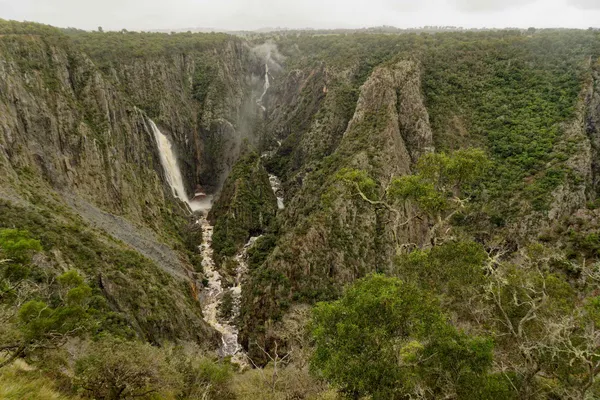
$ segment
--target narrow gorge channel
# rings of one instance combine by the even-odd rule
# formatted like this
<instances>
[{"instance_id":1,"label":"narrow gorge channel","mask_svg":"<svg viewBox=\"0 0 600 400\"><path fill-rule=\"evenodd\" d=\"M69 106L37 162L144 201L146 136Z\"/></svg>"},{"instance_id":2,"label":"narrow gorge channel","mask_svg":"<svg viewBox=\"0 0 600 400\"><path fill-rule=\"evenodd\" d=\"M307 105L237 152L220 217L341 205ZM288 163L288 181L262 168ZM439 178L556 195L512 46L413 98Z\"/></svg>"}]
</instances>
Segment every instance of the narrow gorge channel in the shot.
<instances>
[{"instance_id":1,"label":"narrow gorge channel","mask_svg":"<svg viewBox=\"0 0 600 400\"><path fill-rule=\"evenodd\" d=\"M204 319L221 334L222 342L219 354L223 357L231 356L233 362L243 366L247 364L244 352L238 341L238 329L235 324L240 308L242 281L247 270L246 258L248 250L257 238L252 238L240 253L235 257L237 265L235 286L228 289L224 288L222 276L216 269L213 259L212 237L213 227L203 214L196 222L202 227L203 240L200 248L203 259L202 263L205 276L208 282L205 290L202 295ZM231 293L232 311L229 318L223 317L220 312L227 292Z\"/></svg>"},{"instance_id":2,"label":"narrow gorge channel","mask_svg":"<svg viewBox=\"0 0 600 400\"><path fill-rule=\"evenodd\" d=\"M197 218L195 223L200 225L202 233L202 242L199 247L202 257L202 263L205 281L205 288L201 294L201 299L203 314L205 321L221 334L222 343L219 352L221 357L231 357L231 361L243 367L249 365L246 356L238 340L239 331L236 324L240 311L242 287L248 268L247 259L249 250L260 237L252 237L234 258L237 265L234 283L233 287L227 288L224 280L214 263L212 242L213 228L207 218L208 213L212 205L212 196L207 196L204 200L190 199L186 192L176 155L171 142L160 130L153 121L149 119L149 124L155 137L165 177L175 196L189 205L190 209ZM269 175L269 180L273 191L277 198L278 209L284 209L283 193L280 180L274 175ZM224 301L229 303L231 311L226 317L222 311ZM266 82L265 91L269 88Z\"/></svg>"}]
</instances>

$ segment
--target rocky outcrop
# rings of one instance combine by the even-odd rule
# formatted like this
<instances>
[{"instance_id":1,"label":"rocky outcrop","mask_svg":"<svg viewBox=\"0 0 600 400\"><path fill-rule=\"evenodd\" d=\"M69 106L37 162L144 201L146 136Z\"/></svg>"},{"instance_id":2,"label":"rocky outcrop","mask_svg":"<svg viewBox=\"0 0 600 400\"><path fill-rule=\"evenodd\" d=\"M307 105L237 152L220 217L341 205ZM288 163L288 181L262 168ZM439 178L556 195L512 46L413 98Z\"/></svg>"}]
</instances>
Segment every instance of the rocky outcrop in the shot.
<instances>
[{"instance_id":1,"label":"rocky outcrop","mask_svg":"<svg viewBox=\"0 0 600 400\"><path fill-rule=\"evenodd\" d=\"M219 267L225 257L231 257L238 253L252 236L258 236L273 228L277 211L277 201L270 184L269 177L262 164L261 158L255 153L249 153L242 157L236 164L231 174L227 179L218 199L209 213L209 220L214 224L213 247L216 262Z\"/></svg>"},{"instance_id":2,"label":"rocky outcrop","mask_svg":"<svg viewBox=\"0 0 600 400\"><path fill-rule=\"evenodd\" d=\"M422 153L432 150L432 136L420 89L420 76L418 64L404 60L393 66L377 68L361 88L354 115L342 137L339 145L321 171L307 175L291 202L289 213L282 220L283 236L263 266L253 272L247 290L243 291L245 316L242 337L246 345L257 339L268 342L269 331L262 328L281 316L286 304L292 301L310 302L335 297L345 284L370 272L388 270L395 253L396 245L404 243L420 243L428 227L421 221L405 223L415 213L409 208L402 209L400 219L387 209L370 204L359 197L354 189L338 179L337 175L343 167L364 171L376 182L378 196L384 196L385 190L392 177L410 173L414 163Z\"/></svg>"},{"instance_id":3,"label":"rocky outcrop","mask_svg":"<svg viewBox=\"0 0 600 400\"><path fill-rule=\"evenodd\" d=\"M274 105L269 111L265 124L265 149L274 153L267 161L268 170L283 179L286 193L291 197L301 186L302 181L309 172L319 168L323 158L332 154L338 146L355 109L358 93L353 87L355 78L352 70L337 71L322 64L317 67L303 70L294 70L279 78L270 90L269 97Z\"/></svg>"},{"instance_id":4,"label":"rocky outcrop","mask_svg":"<svg viewBox=\"0 0 600 400\"><path fill-rule=\"evenodd\" d=\"M67 48L50 45L37 36L0 40L3 58L0 68L0 143L2 150L0 154L6 173L16 180L10 184L27 200L34 196L30 180L40 177L57 190L76 194L105 210L124 216L136 222L146 222L158 229L160 223L164 221L160 211L171 197L170 190L163 183L156 147L144 113L128 102L116 88L107 81L88 58Z\"/></svg>"},{"instance_id":5,"label":"rocky outcrop","mask_svg":"<svg viewBox=\"0 0 600 400\"><path fill-rule=\"evenodd\" d=\"M259 115L252 93L261 83L252 78L259 61L250 49L240 40L233 37L212 49L192 50L182 53L136 58L110 65L110 77L129 94L133 102L160 124L162 129L172 137L180 157L182 172L186 178L187 190L191 193L197 183L212 193L218 192L240 154L242 141L247 140L256 143L253 128Z\"/></svg>"}]
</instances>

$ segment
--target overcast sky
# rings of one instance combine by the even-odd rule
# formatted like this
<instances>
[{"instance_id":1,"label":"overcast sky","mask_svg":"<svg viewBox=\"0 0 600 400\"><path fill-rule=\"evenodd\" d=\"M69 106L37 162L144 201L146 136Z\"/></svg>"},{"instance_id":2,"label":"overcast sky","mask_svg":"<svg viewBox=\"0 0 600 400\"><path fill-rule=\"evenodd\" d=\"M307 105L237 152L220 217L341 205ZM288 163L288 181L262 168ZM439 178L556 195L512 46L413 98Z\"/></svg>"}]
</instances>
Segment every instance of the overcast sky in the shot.
<instances>
[{"instance_id":1,"label":"overcast sky","mask_svg":"<svg viewBox=\"0 0 600 400\"><path fill-rule=\"evenodd\" d=\"M75 27L85 29L95 29L100 25L106 30L133 30L176 29L198 27L234 30L251 30L267 27L312 28L355 28L371 26L390 25L402 28L430 25L447 25L467 27L570 27L583 28L600 26L600 0L0 0L0 18L41 22L62 27Z\"/></svg>"}]
</instances>

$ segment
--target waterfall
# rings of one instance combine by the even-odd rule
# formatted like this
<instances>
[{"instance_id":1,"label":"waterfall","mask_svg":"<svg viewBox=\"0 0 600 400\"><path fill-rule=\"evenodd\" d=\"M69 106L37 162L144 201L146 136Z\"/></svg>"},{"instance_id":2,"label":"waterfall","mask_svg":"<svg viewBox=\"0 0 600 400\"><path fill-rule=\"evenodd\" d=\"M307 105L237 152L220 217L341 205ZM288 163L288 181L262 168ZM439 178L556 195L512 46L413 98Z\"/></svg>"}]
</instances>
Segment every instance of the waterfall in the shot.
<instances>
[{"instance_id":1,"label":"waterfall","mask_svg":"<svg viewBox=\"0 0 600 400\"><path fill-rule=\"evenodd\" d=\"M148 119L157 143L161 163L167 180L175 196L188 204L193 211L210 209L212 197L208 196L203 200L190 200L186 192L178 162L172 144L166 136L158 128L154 121Z\"/></svg>"},{"instance_id":2,"label":"waterfall","mask_svg":"<svg viewBox=\"0 0 600 400\"><path fill-rule=\"evenodd\" d=\"M200 210L205 212L198 215L197 224L201 226L203 237L203 241L199 248L202 255L202 264L208 284L202 294L203 300L203 313L205 321L221 334L222 342L220 352L222 356L232 356L232 362L236 363L243 367L247 365L244 352L238 341L238 330L234 322L239 315L241 299L241 284L247 269L247 252L257 238L251 238L247 245L241 250L235 258L237 264L235 286L230 289L223 288L222 276L217 270L213 260L212 238L213 228L208 221L205 214L211 208L212 196L207 196L203 193L196 193L194 199L190 199L187 195L178 163L172 144L166 136L161 132L153 121L149 119L150 125L154 134L158 148L161 162L167 180L175 196L188 204L193 211ZM226 289L231 291L231 295L233 304L232 317L227 320L218 315ZM199 195L204 195L203 199L198 199Z\"/></svg>"},{"instance_id":3,"label":"waterfall","mask_svg":"<svg viewBox=\"0 0 600 400\"><path fill-rule=\"evenodd\" d=\"M277 205L279 210L285 209L284 208L284 198L282 185L280 180L276 175L270 174L269 175L269 179L272 190L274 193L277 199Z\"/></svg>"},{"instance_id":4,"label":"waterfall","mask_svg":"<svg viewBox=\"0 0 600 400\"><path fill-rule=\"evenodd\" d=\"M189 204L189 199L186 193L180 169L171 143L167 137L161 132L153 121L149 120L150 125L153 131L157 144L162 165L168 182L172 189L175 196L181 200Z\"/></svg>"},{"instance_id":5,"label":"waterfall","mask_svg":"<svg viewBox=\"0 0 600 400\"><path fill-rule=\"evenodd\" d=\"M263 92L258 101L256 102L259 104L263 111L267 111L264 105L263 104L263 99L270 87L269 69L268 60L268 58L265 64L265 78L264 83Z\"/></svg>"}]
</instances>

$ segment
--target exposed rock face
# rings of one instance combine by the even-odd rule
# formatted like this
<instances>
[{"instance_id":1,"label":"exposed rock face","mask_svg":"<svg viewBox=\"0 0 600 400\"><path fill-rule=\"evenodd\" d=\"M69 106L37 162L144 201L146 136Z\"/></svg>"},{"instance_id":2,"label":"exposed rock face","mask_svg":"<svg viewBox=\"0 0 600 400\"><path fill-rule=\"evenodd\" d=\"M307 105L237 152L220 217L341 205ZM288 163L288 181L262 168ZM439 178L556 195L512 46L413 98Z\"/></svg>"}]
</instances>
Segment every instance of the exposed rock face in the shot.
<instances>
[{"instance_id":1,"label":"exposed rock face","mask_svg":"<svg viewBox=\"0 0 600 400\"><path fill-rule=\"evenodd\" d=\"M153 265L144 270L149 288L129 284L141 276L140 271L112 269L101 250L98 284L114 311L123 315L139 335L153 341L168 339L215 340L214 333L204 323L194 298L199 288L185 252L173 250L183 243L179 227L189 209L174 198L164 176L149 122L151 118L174 143L190 197L198 184L207 195L220 194L208 218L215 224L215 258L218 264L236 254L251 236L268 233L258 265L253 265L243 292L241 338L246 347L256 339L269 345L272 326L292 303L307 303L336 297L345 285L371 272L389 270L399 245L420 246L427 235L429 221L411 218L417 213L409 206L396 204L399 213L363 200L354 188L339 178L344 169L364 171L375 183L373 197L383 198L392 177L412 173L416 162L425 153L433 150L432 131L421 91L421 67L413 61L380 64L342 66L294 60L294 70L273 70L271 86L258 106L257 101L263 90L264 64L241 39L226 39L218 47L161 53L153 56L123 57L122 63L101 64L70 45L32 35L0 36L0 197L38 213L51 198L52 212L71 222L76 220L105 241L124 241L108 250L134 249ZM573 120L561 127L560 154L566 155L558 166L567 173L558 186L551 187L553 199L548 209L533 211L529 199L514 197L523 204L523 217L506 229L525 239L569 214L596 220L597 213L577 212L600 191L600 96L597 91L599 72L594 71L585 86ZM281 178L287 206L279 211L269 183L269 172ZM78 267L58 248L49 250L60 269ZM449 121L464 138L454 148L469 144L463 118L452 111L455 121ZM136 309L136 300L127 293L143 295L148 308ZM188 238L187 248L193 250L199 240ZM167 293L149 290L158 287L170 289Z\"/></svg>"},{"instance_id":2,"label":"exposed rock face","mask_svg":"<svg viewBox=\"0 0 600 400\"><path fill-rule=\"evenodd\" d=\"M287 75L279 77L275 85L270 89L269 97L275 105L269 112L265 124L266 149L275 151L275 155L268 160L267 165L278 176L283 178L286 193L291 197L298 190L305 175L316 168L323 158L333 153L339 144L355 109L357 96L351 85L354 79L352 71L338 71L330 70L323 64L314 69L290 71Z\"/></svg>"},{"instance_id":3,"label":"exposed rock face","mask_svg":"<svg viewBox=\"0 0 600 400\"><path fill-rule=\"evenodd\" d=\"M328 165L319 174L308 174L291 202L291 212L283 219L284 234L277 247L261 268L253 272L248 290L243 291L246 312L242 337L246 344L253 342L257 337L263 340L269 335L261 328L271 319L281 315L281 308L291 300L312 301L329 297L340 291L344 284L373 271L384 271L390 266L397 243L420 243L427 228L423 222L402 223L414 214L411 209L404 209L402 220L396 220L393 213L383 208L374 207L357 196L353 189L336 179L337 172L344 167L366 171L378 184L379 195L383 196L390 179L394 176L410 173L413 164L422 153L432 150L432 136L421 94L419 68L412 62L404 61L390 67L378 67L361 88L354 115ZM265 282L265 276L275 277Z\"/></svg>"},{"instance_id":4,"label":"exposed rock face","mask_svg":"<svg viewBox=\"0 0 600 400\"><path fill-rule=\"evenodd\" d=\"M73 260L61 260L62 265L85 270L90 281L99 285L98 276L102 277L102 292L115 312L121 314L140 335L150 341L159 342L165 339L182 339L208 343L217 339L214 333L203 320L199 303L192 298L191 267L182 255L170 250L177 239L173 235L183 214L165 180L146 113L132 104L129 98L86 57L69 46L50 42L38 36L19 35L0 38L0 196L16 202L32 213L52 211L58 218L86 227L93 225L112 234L127 244L109 244L106 251L126 254L128 247L136 250L148 257L143 287L139 286L139 271L99 260L89 265L79 265ZM103 240L101 231L90 230L90 235L98 247ZM135 224L150 227L155 233L134 228ZM152 290L152 286L160 283L165 290ZM73 219L73 211L82 218ZM131 296L139 291L138 298Z\"/></svg>"},{"instance_id":5,"label":"exposed rock face","mask_svg":"<svg viewBox=\"0 0 600 400\"><path fill-rule=\"evenodd\" d=\"M277 200L270 185L269 177L262 164L261 158L256 153L248 153L239 160L225 183L219 198L215 203L209 215L209 220L214 223L213 248L215 252L215 260L219 266L224 258L233 256L240 251L252 236L258 236L270 229L274 223L277 210Z\"/></svg>"},{"instance_id":6,"label":"exposed rock face","mask_svg":"<svg viewBox=\"0 0 600 400\"><path fill-rule=\"evenodd\" d=\"M137 222L160 220L160 214L151 215L162 208L169 195L160 178L161 171L153 140L143 112L128 103L114 86L107 82L89 59L67 49L46 44L42 39L33 37L10 41L4 39L0 44L5 57L0 68L0 122L3 165L8 168L7 173L17 180L11 184L26 198L32 195L26 191L29 186L23 179L22 171L27 168L33 176L40 176L54 188L76 194L108 211L126 216ZM19 54L18 58L10 57Z\"/></svg>"},{"instance_id":7,"label":"exposed rock face","mask_svg":"<svg viewBox=\"0 0 600 400\"><path fill-rule=\"evenodd\" d=\"M362 87L354 116L348 127L338 151L350 154L352 159L351 166L360 169L372 168L377 178L388 179L392 176L410 173L411 166L424 152L432 150L432 136L427 112L424 106L420 89L420 76L418 66L408 61L402 61L390 68L386 67L377 68Z\"/></svg>"},{"instance_id":8,"label":"exposed rock face","mask_svg":"<svg viewBox=\"0 0 600 400\"><path fill-rule=\"evenodd\" d=\"M167 55L156 58L146 57L111 66L110 73L114 80L130 94L134 103L143 109L173 137L181 158L183 174L187 177L188 189L190 193L198 182L211 193L219 190L240 154L242 141L247 138L254 144L253 127L259 115L251 93L261 84L252 80L254 69L259 61L245 44L238 39L232 38L217 50ZM200 87L200 80L205 84Z\"/></svg>"},{"instance_id":9,"label":"exposed rock face","mask_svg":"<svg viewBox=\"0 0 600 400\"><path fill-rule=\"evenodd\" d=\"M134 59L127 63L111 66L110 75L116 83L123 88L135 104L151 116L170 137L178 150L182 172L190 186L188 190L193 189L193 182L197 180L195 166L201 154L202 146L197 133L197 121L198 107L192 99L192 78L196 68L195 57L187 54L181 54L168 57Z\"/></svg>"}]
</instances>

